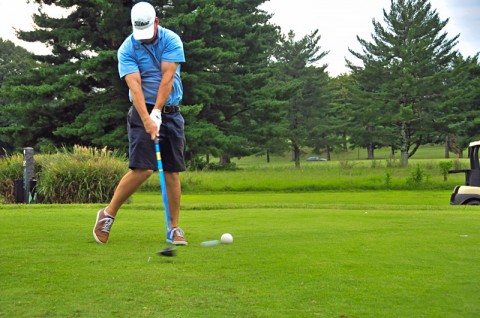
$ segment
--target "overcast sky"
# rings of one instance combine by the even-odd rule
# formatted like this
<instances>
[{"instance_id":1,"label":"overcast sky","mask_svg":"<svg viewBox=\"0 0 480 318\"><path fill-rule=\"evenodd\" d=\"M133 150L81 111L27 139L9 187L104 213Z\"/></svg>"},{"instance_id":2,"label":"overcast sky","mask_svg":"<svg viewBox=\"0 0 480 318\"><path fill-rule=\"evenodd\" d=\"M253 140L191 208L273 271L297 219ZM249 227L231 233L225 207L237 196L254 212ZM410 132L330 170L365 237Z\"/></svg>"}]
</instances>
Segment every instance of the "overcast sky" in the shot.
<instances>
[{"instance_id":1,"label":"overcast sky","mask_svg":"<svg viewBox=\"0 0 480 318\"><path fill-rule=\"evenodd\" d=\"M346 57L355 61L348 51L349 48L360 50L356 35L368 40L373 31L372 18L382 22L383 9L390 10L390 0L270 0L260 7L266 11L274 14L271 22L280 26L285 34L292 29L299 38L318 28L321 36L320 44L322 51L329 51L328 55L319 62L329 65L327 69L331 75L335 76L346 71L344 59ZM451 19L445 29L451 39L455 34L460 34L459 43L456 48L465 56L472 56L480 51L480 37L477 32L480 28L480 0L429 0L433 8L437 10L442 20L447 18ZM32 30L31 15L36 12L36 6L32 4L27 4L27 0L0 0L0 37L14 42L38 53L47 52L44 48L37 45L18 41L15 37L12 27L25 30ZM58 10L49 10L49 14L60 14Z\"/></svg>"},{"instance_id":2,"label":"overcast sky","mask_svg":"<svg viewBox=\"0 0 480 318\"><path fill-rule=\"evenodd\" d=\"M293 29L297 37L303 36L318 28L321 37L320 44L322 51L329 51L329 54L319 62L328 65L327 71L333 76L347 71L345 65L345 57L356 63L355 59L348 51L348 47L358 52L362 49L356 38L357 35L366 40L370 40L373 29L372 18L383 23L383 8L390 12L390 0L297 0L293 1L281 0L271 0L262 5L262 9L274 14L271 21L281 27L284 34ZM480 37L478 33L480 29L480 0L430 0L432 9L436 9L442 21L449 18L449 22L445 30L451 38L460 33L459 44L455 47L465 56L472 56L480 51Z\"/></svg>"}]
</instances>

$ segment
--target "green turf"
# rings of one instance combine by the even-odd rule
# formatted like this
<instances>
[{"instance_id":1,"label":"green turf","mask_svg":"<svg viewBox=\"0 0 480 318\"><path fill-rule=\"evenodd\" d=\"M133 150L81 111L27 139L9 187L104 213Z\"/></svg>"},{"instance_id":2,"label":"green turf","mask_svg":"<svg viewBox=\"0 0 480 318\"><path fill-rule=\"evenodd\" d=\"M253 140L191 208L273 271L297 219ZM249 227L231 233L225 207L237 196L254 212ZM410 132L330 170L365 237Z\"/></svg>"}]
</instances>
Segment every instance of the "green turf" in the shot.
<instances>
[{"instance_id":1,"label":"green turf","mask_svg":"<svg viewBox=\"0 0 480 318\"><path fill-rule=\"evenodd\" d=\"M184 195L182 203L182 223L191 245L179 249L178 255L173 258L160 257L154 253L165 247L161 199L159 193L138 193L121 211L113 228L109 244L102 246L94 243L91 233L98 205L0 205L0 317L338 317L478 317L480 310L480 262L479 245L480 213L476 207L449 206L449 191L373 191L369 192L251 193L229 193ZM223 232L233 233L235 243L206 248L199 245L201 241L218 239Z\"/></svg>"},{"instance_id":2,"label":"green turf","mask_svg":"<svg viewBox=\"0 0 480 318\"><path fill-rule=\"evenodd\" d=\"M239 165L239 170L233 171L188 171L182 174L182 187L185 193L239 191L252 191L256 192L263 191L301 192L310 191L332 191L382 190L389 189L401 190L422 189L451 190L457 185L465 183L465 175L461 173L447 175L447 181L445 181L440 166L441 159L430 159L410 160L409 166L404 168L396 166L390 168L387 161L374 161L361 160L355 161L303 162L300 169L295 169L292 163L285 160L267 164L258 161L258 158L248 158ZM149 179L143 188L153 192L158 188L158 176ZM410 184L409 180L418 168L423 174L423 179L417 184ZM459 164L458 168L467 168L468 159L463 159Z\"/></svg>"},{"instance_id":3,"label":"green turf","mask_svg":"<svg viewBox=\"0 0 480 318\"><path fill-rule=\"evenodd\" d=\"M443 145L429 145L422 145L409 160L441 159L443 160L454 160L459 156L451 152L449 153L450 159L445 159L445 149ZM345 151L339 149L331 152L329 157L333 161L349 161L366 160L368 156L367 150L364 148L356 149ZM386 160L395 161L400 161L401 155L399 150L396 150L394 156L392 156L390 147L385 147L374 150L374 158L378 163ZM231 160L241 166L263 163L267 163L267 158L265 153L261 153L255 156L243 157L240 159L234 158ZM327 157L326 152L315 153L309 148L302 148L300 158L301 156L301 164L320 164L323 162L306 162L306 159L311 156ZM283 155L270 155L270 165L277 165L283 162L290 162L290 165L293 165L291 152L287 152ZM464 157L467 158L467 149L465 149L463 153ZM215 160L211 158L212 163Z\"/></svg>"}]
</instances>

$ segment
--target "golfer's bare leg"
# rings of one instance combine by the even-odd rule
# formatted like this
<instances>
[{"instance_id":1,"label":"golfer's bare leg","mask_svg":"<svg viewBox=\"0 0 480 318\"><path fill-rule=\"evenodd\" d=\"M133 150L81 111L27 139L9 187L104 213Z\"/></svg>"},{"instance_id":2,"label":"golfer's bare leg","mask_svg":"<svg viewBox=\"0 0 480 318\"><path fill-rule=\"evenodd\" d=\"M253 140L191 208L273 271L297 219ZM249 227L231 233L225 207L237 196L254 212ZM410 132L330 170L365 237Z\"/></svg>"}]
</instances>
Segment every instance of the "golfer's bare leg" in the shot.
<instances>
[{"instance_id":1,"label":"golfer's bare leg","mask_svg":"<svg viewBox=\"0 0 480 318\"><path fill-rule=\"evenodd\" d=\"M113 196L111 201L107 208L108 214L115 217L118 211L122 205L131 195L135 193L138 188L146 181L153 172L152 170L140 169L134 169L136 170L131 170L123 176L116 189Z\"/></svg>"},{"instance_id":2,"label":"golfer's bare leg","mask_svg":"<svg viewBox=\"0 0 480 318\"><path fill-rule=\"evenodd\" d=\"M180 206L181 190L180 177L178 172L166 172L164 173L167 190L168 200L169 204L171 221L170 224L171 228L178 227L179 219Z\"/></svg>"}]
</instances>

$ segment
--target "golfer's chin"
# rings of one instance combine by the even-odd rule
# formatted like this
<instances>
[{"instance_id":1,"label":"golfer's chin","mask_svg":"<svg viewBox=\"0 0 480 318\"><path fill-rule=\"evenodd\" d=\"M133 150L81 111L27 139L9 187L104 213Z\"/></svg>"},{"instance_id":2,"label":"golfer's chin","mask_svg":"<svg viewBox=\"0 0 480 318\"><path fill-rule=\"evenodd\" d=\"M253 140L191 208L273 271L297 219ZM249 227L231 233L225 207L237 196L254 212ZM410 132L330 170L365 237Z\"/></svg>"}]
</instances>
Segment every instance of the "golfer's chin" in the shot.
<instances>
[{"instance_id":1,"label":"golfer's chin","mask_svg":"<svg viewBox=\"0 0 480 318\"><path fill-rule=\"evenodd\" d=\"M151 37L153 38L140 40L141 42L147 44L153 42L155 38L155 36Z\"/></svg>"},{"instance_id":2,"label":"golfer's chin","mask_svg":"<svg viewBox=\"0 0 480 318\"><path fill-rule=\"evenodd\" d=\"M157 35L157 33L154 29L153 32L153 33L150 38L144 39L140 39L141 42L145 44L152 43L155 39Z\"/></svg>"}]
</instances>

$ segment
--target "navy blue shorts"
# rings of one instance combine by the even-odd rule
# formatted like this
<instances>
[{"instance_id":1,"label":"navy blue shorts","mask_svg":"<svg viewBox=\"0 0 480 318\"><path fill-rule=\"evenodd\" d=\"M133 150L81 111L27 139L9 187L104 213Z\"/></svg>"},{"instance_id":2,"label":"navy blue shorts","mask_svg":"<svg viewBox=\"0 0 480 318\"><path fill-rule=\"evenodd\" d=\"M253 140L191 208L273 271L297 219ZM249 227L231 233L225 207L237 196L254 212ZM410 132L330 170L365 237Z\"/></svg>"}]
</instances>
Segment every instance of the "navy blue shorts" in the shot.
<instances>
[{"instance_id":1,"label":"navy blue shorts","mask_svg":"<svg viewBox=\"0 0 480 318\"><path fill-rule=\"evenodd\" d=\"M160 135L159 142L161 153L163 169L168 172L180 172L185 171L184 148L185 150L184 119L179 111L174 113L162 113L162 124L160 130ZM132 105L128 113L127 120L127 127L129 143L129 169L147 169L157 171L158 169L154 143L146 132L142 121L135 107ZM151 112L153 105L147 105L148 111Z\"/></svg>"}]
</instances>

